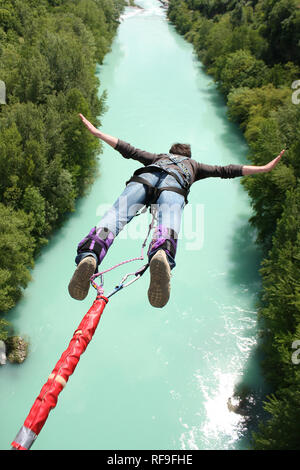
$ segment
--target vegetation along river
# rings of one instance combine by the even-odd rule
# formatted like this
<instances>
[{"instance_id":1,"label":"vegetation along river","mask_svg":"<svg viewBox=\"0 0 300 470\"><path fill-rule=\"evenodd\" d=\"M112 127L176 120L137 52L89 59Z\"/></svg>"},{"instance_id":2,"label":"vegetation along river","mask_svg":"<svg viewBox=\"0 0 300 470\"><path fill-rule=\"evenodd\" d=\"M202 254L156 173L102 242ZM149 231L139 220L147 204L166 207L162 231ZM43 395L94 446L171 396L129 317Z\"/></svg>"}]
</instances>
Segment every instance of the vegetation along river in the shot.
<instances>
[{"instance_id":1,"label":"vegetation along river","mask_svg":"<svg viewBox=\"0 0 300 470\"><path fill-rule=\"evenodd\" d=\"M248 433L242 416L229 409L228 401L240 384L251 392L253 401L261 395L262 381L256 357L258 329L255 308L260 285L258 276L259 256L248 220L251 215L250 202L238 179L228 180L209 178L193 185L185 212L179 242L176 267L173 272L171 300L164 309L154 309L149 305L147 297L149 273L127 289L111 298L93 339L34 445L33 449L246 449L249 445ZM106 88L108 109L102 120L102 130L129 142L134 146L158 153L167 151L172 143L182 141L191 143L193 158L204 163L225 165L246 163L247 147L238 129L228 121L223 100L212 81L195 58L192 46L183 39L168 22L164 10L157 0L139 0L140 8L126 8L111 51L98 69L102 90ZM102 213L118 196L126 181L138 166L136 162L125 159L106 145L100 160L100 172L89 194L78 203L75 211L42 252L32 273L33 280L10 317L18 332L30 341L29 357L21 366L8 364L1 369L1 420L0 447L6 450L20 428L43 384L95 297L93 288L84 301L78 302L68 297L67 286L73 271L76 245L98 221ZM149 214L144 214L131 222L115 242L103 265L106 268L124 259L138 256L149 222ZM136 261L133 267L125 266L105 277L105 291L111 290L123 274L140 266Z\"/></svg>"}]
</instances>

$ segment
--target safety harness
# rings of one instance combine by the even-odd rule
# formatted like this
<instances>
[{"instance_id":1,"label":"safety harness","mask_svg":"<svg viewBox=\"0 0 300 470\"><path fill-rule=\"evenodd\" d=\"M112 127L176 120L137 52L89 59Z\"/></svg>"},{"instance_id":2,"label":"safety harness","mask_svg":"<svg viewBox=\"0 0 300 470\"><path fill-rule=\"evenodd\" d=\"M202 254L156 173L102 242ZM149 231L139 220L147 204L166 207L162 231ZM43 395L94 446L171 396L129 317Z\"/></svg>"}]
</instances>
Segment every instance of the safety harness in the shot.
<instances>
[{"instance_id":1,"label":"safety harness","mask_svg":"<svg viewBox=\"0 0 300 470\"><path fill-rule=\"evenodd\" d=\"M169 157L167 159L161 160L144 168L141 168L135 171L132 177L126 183L126 185L132 182L137 182L147 186L147 197L145 205L149 206L156 203L162 191L172 191L182 195L185 199L185 203L188 204L188 199L187 199L190 189L192 177L187 167L182 162L190 157L188 157L170 154L165 154ZM146 173L152 173L156 172L158 168L170 175L174 177L181 187L179 188L174 186L158 188L154 186L139 175ZM176 164L182 171L183 181L181 181L177 174L168 169L168 165Z\"/></svg>"},{"instance_id":2,"label":"safety harness","mask_svg":"<svg viewBox=\"0 0 300 470\"><path fill-rule=\"evenodd\" d=\"M187 157L170 154L166 154L167 158L159 161L144 168L138 169L133 175L130 180L126 182L126 185L132 182L137 182L147 186L147 192L145 206L143 210L135 214L135 216L141 215L149 207L151 212L162 191L173 191L183 196L187 205L188 202L187 197L189 193L192 177L187 167L182 163ZM87 236L78 244L77 251L78 254L91 252L97 255L98 265L102 262L114 240L115 236L107 227L93 227ZM153 239L149 247L148 254L149 260L158 249L163 249L174 258L176 253L177 241L177 234L171 229L162 226L158 226L153 235ZM144 173L152 173L157 171L159 169L174 177L181 187L179 188L174 186L158 188L154 186L145 179L140 176ZM169 171L168 166L175 163L182 171L182 181L175 172Z\"/></svg>"}]
</instances>

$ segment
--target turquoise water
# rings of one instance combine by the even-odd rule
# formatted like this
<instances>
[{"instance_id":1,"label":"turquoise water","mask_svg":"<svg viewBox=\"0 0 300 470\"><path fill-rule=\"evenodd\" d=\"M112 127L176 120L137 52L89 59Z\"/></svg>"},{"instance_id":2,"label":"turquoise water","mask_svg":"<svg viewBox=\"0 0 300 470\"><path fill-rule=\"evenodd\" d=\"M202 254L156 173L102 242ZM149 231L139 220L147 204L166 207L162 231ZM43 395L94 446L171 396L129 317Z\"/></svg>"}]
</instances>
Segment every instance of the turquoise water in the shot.
<instances>
[{"instance_id":1,"label":"turquoise water","mask_svg":"<svg viewBox=\"0 0 300 470\"><path fill-rule=\"evenodd\" d=\"M111 298L94 337L33 447L37 449L246 449L248 444L247 430L243 427L240 416L228 410L227 401L240 381L259 391L261 379L255 357L257 337L256 303L259 289L258 267L259 258L248 221L251 214L249 201L240 184L240 179L224 180L210 178L193 185L185 212L175 269L173 273L171 298L165 309L154 309L147 303L148 273L132 286ZM195 57L191 45L184 41L167 21L164 12L157 0L139 0L142 9L126 8L111 51L98 71L101 82L101 91L108 90L108 109L102 120L103 131L130 142L137 147L160 153L167 150L174 141L190 142L195 160L213 164L246 163L247 148L241 134L226 118L226 108L210 77L205 74ZM88 195L78 203L76 211L53 237L36 263L31 284L10 317L18 333L30 340L30 354L22 365L7 365L0 370L1 415L0 448L7 449L21 426L42 386L95 297L93 288L82 303L68 297L67 286L73 271L76 244L99 220L103 210L113 203L138 163L124 159L107 145L99 161L100 174ZM106 268L124 259L138 256L150 217L146 214L132 222L117 239L102 267ZM127 266L105 277L105 292L109 292L123 274L141 265L136 261L134 268Z\"/></svg>"}]
</instances>

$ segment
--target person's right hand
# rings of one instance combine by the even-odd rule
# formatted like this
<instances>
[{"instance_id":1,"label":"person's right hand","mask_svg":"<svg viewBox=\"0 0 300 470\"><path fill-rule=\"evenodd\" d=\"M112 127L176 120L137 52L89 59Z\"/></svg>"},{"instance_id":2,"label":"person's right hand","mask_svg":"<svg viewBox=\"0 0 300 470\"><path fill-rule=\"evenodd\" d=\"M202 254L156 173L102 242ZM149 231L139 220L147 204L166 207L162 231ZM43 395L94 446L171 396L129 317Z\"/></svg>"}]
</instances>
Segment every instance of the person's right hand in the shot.
<instances>
[{"instance_id":1,"label":"person's right hand","mask_svg":"<svg viewBox=\"0 0 300 470\"><path fill-rule=\"evenodd\" d=\"M98 136L99 132L97 128L93 126L93 124L88 121L82 114L79 114L80 117L83 123L87 128L93 135Z\"/></svg>"},{"instance_id":2,"label":"person's right hand","mask_svg":"<svg viewBox=\"0 0 300 470\"><path fill-rule=\"evenodd\" d=\"M106 134L99 130L91 123L81 114L79 114L80 117L83 123L92 134L98 138L102 140L111 146L111 147L116 148L116 147L118 143L118 138L116 138L110 135Z\"/></svg>"}]
</instances>

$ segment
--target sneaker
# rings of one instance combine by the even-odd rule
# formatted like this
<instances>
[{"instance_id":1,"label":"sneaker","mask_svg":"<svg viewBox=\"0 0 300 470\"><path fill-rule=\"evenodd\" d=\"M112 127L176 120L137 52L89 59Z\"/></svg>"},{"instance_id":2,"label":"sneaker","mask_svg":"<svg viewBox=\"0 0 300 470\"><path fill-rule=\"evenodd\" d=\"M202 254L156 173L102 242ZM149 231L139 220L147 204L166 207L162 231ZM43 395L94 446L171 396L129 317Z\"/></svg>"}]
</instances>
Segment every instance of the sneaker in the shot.
<instances>
[{"instance_id":1,"label":"sneaker","mask_svg":"<svg viewBox=\"0 0 300 470\"><path fill-rule=\"evenodd\" d=\"M154 307L160 308L164 307L167 303L169 299L170 293L170 284L171 270L167 258L167 256L164 250L159 250L152 258L150 262L150 285L148 291L148 297L150 304Z\"/></svg>"},{"instance_id":2,"label":"sneaker","mask_svg":"<svg viewBox=\"0 0 300 470\"><path fill-rule=\"evenodd\" d=\"M90 280L91 276L95 273L96 269L96 259L92 256L87 256L79 263L72 277L68 287L68 290L71 297L77 300L83 300L87 295L89 290L90 284Z\"/></svg>"}]
</instances>

